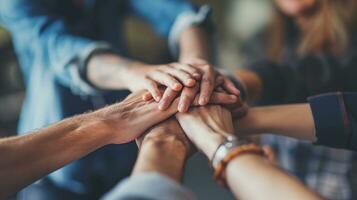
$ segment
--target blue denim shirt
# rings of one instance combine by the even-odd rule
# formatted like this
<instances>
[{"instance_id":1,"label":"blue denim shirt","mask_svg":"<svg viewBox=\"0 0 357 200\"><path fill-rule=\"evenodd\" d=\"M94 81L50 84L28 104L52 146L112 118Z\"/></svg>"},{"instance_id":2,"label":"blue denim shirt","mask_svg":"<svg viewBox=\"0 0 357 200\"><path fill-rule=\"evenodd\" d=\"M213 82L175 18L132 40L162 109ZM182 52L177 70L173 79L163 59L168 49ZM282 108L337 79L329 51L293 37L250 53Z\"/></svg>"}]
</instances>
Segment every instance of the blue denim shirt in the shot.
<instances>
[{"instance_id":1,"label":"blue denim shirt","mask_svg":"<svg viewBox=\"0 0 357 200\"><path fill-rule=\"evenodd\" d=\"M127 95L128 91L105 92L97 90L81 78L79 67L74 61L84 59L92 52L98 49L105 49L110 48L122 55L127 55L122 35L122 25L126 15L136 15L150 24L159 35L168 39L171 50L177 51L176 43L180 31L189 26L196 23L203 19L206 11L200 12L186 0L0 0L0 22L11 32L15 48L18 55L24 78L26 89L26 95L19 123L19 133L25 133L40 128L60 120L66 117L85 112L122 99ZM97 153L79 161L52 175L57 184L77 192L84 192L88 189L82 184L93 171L101 171L100 176L110 176L114 173L120 174L121 168L134 162L135 158L128 153L125 146L117 145L115 154ZM105 163L101 157L110 157ZM123 171L130 172L130 168L126 167ZM81 169L82 164L87 166Z\"/></svg>"}]
</instances>

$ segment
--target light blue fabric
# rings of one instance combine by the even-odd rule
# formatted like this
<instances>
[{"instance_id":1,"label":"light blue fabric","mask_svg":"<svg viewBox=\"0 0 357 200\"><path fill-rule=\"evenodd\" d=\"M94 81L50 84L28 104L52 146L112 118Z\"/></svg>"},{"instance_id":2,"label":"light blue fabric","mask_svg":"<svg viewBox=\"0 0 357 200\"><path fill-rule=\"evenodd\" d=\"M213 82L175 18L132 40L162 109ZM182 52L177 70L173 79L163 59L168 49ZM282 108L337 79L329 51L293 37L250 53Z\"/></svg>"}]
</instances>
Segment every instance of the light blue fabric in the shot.
<instances>
[{"instance_id":1,"label":"light blue fabric","mask_svg":"<svg viewBox=\"0 0 357 200\"><path fill-rule=\"evenodd\" d=\"M95 95L94 89L90 90L88 85L79 78L77 69L71 69L70 62L77 58L80 53L86 49L93 49L96 45L106 43L125 55L125 48L121 36L121 23L126 14L133 14L141 17L152 25L159 34L167 38L177 16L185 12L196 12L194 7L185 0L130 0L128 4L113 0L103 1L103 5L100 10L93 7L95 1L87 1L81 10L71 7L73 3L69 0L1 0L0 5L0 17L5 26L12 34L23 72L27 91L19 128L20 133L27 132L47 125L61 119L66 115L61 107L68 105L63 105L60 101L62 95L58 89L58 85L70 88L72 93L86 98L90 95ZM101 25L93 25L92 21L95 17ZM82 113L84 110L77 111Z\"/></svg>"},{"instance_id":2,"label":"light blue fabric","mask_svg":"<svg viewBox=\"0 0 357 200\"><path fill-rule=\"evenodd\" d=\"M104 196L101 200L163 200L191 200L195 199L192 193L181 185L180 185L169 178L165 176L158 173L153 172L149 173L132 176L124 180L120 183L113 189Z\"/></svg>"},{"instance_id":3,"label":"light blue fabric","mask_svg":"<svg viewBox=\"0 0 357 200\"><path fill-rule=\"evenodd\" d=\"M122 25L127 15L136 15L148 22L161 35L167 39L178 16L187 12L197 12L195 8L186 0L52 0L0 0L0 22L11 32L24 77L26 89L26 95L19 123L19 133L25 133L43 127L67 117L90 110L95 109L107 104L121 100L127 95L128 91L108 92L98 91L80 77L79 68L75 61L79 59L86 59L86 55L99 48L112 48L121 55L126 56L126 50L122 36ZM55 185L77 193L87 193L96 182L99 177L101 182L110 182L115 183L122 177L130 172L130 168L135 160L135 146L127 147L118 145L106 148L100 153L95 152L85 158L71 164L51 175L51 180Z\"/></svg>"}]
</instances>

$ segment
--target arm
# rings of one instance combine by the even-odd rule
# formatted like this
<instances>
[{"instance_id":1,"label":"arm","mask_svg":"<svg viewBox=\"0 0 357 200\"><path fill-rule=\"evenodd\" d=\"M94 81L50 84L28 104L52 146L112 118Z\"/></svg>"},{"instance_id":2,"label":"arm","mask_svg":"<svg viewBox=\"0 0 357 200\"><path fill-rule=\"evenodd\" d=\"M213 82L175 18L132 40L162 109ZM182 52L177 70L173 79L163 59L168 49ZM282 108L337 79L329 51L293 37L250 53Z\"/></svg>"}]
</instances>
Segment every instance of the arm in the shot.
<instances>
[{"instance_id":1,"label":"arm","mask_svg":"<svg viewBox=\"0 0 357 200\"><path fill-rule=\"evenodd\" d=\"M17 48L33 57L36 62L41 61L43 66L48 66L52 72L56 75L57 80L66 86L71 88L74 93L89 95L97 92L96 88L117 90L127 88L133 91L137 91L143 89L148 89L154 96L158 102L161 94L158 88L161 84L175 91L180 91L183 86L192 87L196 82L195 77L200 76L197 70L187 65L174 63L165 65L149 65L144 63L131 61L115 53L111 49L110 44L100 42L80 36L61 16L58 16L52 8L49 2L41 0L28 1L22 0L6 0L0 2L0 16L6 27L11 31ZM22 63L29 66L24 67L32 67L33 63Z\"/></svg>"},{"instance_id":2,"label":"arm","mask_svg":"<svg viewBox=\"0 0 357 200\"><path fill-rule=\"evenodd\" d=\"M303 139L311 141L318 145L322 145L335 148L340 148L352 150L357 150L357 119L356 121L357 106L355 102L357 101L357 93L342 93L338 92L314 96L308 99L310 104L276 106L252 108L245 117L235 121L235 125L236 129L239 134L274 133L299 139Z\"/></svg>"},{"instance_id":3,"label":"arm","mask_svg":"<svg viewBox=\"0 0 357 200\"><path fill-rule=\"evenodd\" d=\"M228 184L237 198L241 199L262 200L270 199L275 200L283 200L287 199L294 200L299 200L303 199L310 200L316 200L323 199L311 191L298 180L277 167L260 156L247 154L234 158L228 165L226 169L226 175Z\"/></svg>"},{"instance_id":4,"label":"arm","mask_svg":"<svg viewBox=\"0 0 357 200\"><path fill-rule=\"evenodd\" d=\"M92 113L85 114L70 118L34 133L23 136L0 139L0 150L1 154L0 165L0 197L4 197L16 191L47 174L107 144L120 144L129 142L133 140L143 133L148 128L173 115L177 111L174 106L164 112L156 109L157 103L153 102L144 102L142 99L142 91L131 95L122 102L102 109ZM175 104L177 107L177 100Z\"/></svg>"},{"instance_id":5,"label":"arm","mask_svg":"<svg viewBox=\"0 0 357 200\"><path fill-rule=\"evenodd\" d=\"M49 67L52 73L56 75L57 80L66 86L71 88L75 92L82 94L90 94L95 93L95 89L93 88L80 78L80 70L74 64L76 59L80 57L86 57L92 50L96 49L109 48L107 44L89 39L78 35L69 27L62 18L57 16L49 5L51 1L35 0L31 1L23 0L5 0L0 2L0 17L4 25L11 33L18 52L28 57L33 57L34 63L25 62L21 63L24 67L29 68L40 64Z\"/></svg>"},{"instance_id":6,"label":"arm","mask_svg":"<svg viewBox=\"0 0 357 200\"><path fill-rule=\"evenodd\" d=\"M265 160L263 157L248 153L235 157L232 161L228 163L225 176L229 187L238 199L272 199L276 200L295 199L320 199L319 197L304 186L296 179L279 169L271 163ZM205 154L210 161L213 157L215 152L226 136L232 133L233 127L230 113L226 110L218 106L193 108L189 113L180 113L176 114L177 119L187 135L197 148Z\"/></svg>"},{"instance_id":7,"label":"arm","mask_svg":"<svg viewBox=\"0 0 357 200\"><path fill-rule=\"evenodd\" d=\"M272 106L258 107L249 109L248 113L242 119L235 120L234 124L235 128L235 132L241 135L245 135L267 133L272 133L284 136L292 137L294 138L312 141L316 141L315 130L314 122L311 110L309 104L295 104L293 105Z\"/></svg>"},{"instance_id":8,"label":"arm","mask_svg":"<svg viewBox=\"0 0 357 200\"><path fill-rule=\"evenodd\" d=\"M140 149L138 157L131 177L122 182L107 195L104 199L158 199L159 196L162 199L193 199L191 194L180 185L185 162L192 148L190 143L175 119L172 118L163 122L147 132L148 133L137 140Z\"/></svg>"},{"instance_id":9,"label":"arm","mask_svg":"<svg viewBox=\"0 0 357 200\"><path fill-rule=\"evenodd\" d=\"M170 119L165 121L148 131L148 133L141 137L138 141L140 152L132 174L134 176L139 175L145 173L153 172L157 172L169 177L179 183L181 182L181 180L184 164L192 148L190 143L184 134L183 130L179 125L175 118Z\"/></svg>"}]
</instances>

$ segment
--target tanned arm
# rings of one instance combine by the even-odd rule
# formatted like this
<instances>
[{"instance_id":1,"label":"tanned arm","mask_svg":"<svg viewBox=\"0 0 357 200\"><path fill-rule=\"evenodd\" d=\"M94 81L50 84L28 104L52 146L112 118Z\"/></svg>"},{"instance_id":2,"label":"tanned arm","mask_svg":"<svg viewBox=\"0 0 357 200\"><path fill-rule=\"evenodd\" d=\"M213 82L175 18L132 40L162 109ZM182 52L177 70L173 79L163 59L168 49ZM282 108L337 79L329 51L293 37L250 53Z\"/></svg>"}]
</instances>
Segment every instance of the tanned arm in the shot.
<instances>
[{"instance_id":1,"label":"tanned arm","mask_svg":"<svg viewBox=\"0 0 357 200\"><path fill-rule=\"evenodd\" d=\"M129 142L134 140L149 128L175 114L178 100L170 108L165 111L161 111L157 109L157 103L153 101L147 102L142 100L142 96L143 92L136 92L120 103L109 106L98 111L73 117L30 134L22 136L0 139L0 199L4 198L45 175L75 160L80 158L101 147L108 144L120 144Z\"/></svg>"}]
</instances>

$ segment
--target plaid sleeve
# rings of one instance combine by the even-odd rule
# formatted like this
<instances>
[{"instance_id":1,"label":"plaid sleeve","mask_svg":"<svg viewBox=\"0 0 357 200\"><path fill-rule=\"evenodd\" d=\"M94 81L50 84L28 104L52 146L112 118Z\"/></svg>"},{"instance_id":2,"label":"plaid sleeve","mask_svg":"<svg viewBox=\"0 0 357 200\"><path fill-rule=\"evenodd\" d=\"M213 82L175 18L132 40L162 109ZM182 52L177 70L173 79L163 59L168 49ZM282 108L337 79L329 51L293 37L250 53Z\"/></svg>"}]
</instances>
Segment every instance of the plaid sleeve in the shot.
<instances>
[{"instance_id":1,"label":"plaid sleeve","mask_svg":"<svg viewBox=\"0 0 357 200\"><path fill-rule=\"evenodd\" d=\"M357 93L344 93L339 92L335 93L331 93L315 96L308 98L313 115L315 126L317 140L315 144L318 145L322 145L335 148L340 148L352 150L357 151Z\"/></svg>"}]
</instances>

